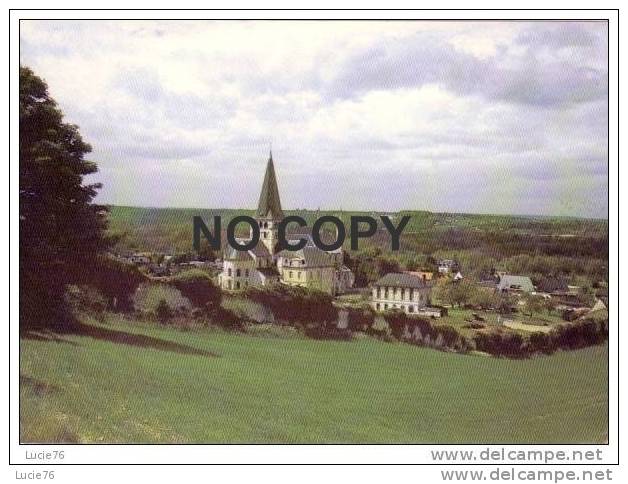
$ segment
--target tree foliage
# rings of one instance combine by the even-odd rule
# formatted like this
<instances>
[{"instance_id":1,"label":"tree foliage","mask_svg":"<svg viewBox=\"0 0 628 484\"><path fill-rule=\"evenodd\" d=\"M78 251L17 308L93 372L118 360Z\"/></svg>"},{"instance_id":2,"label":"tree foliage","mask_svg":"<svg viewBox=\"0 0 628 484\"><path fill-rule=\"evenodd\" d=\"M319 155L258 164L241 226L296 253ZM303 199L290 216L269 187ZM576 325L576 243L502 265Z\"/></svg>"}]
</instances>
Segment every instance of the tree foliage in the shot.
<instances>
[{"instance_id":1,"label":"tree foliage","mask_svg":"<svg viewBox=\"0 0 628 484\"><path fill-rule=\"evenodd\" d=\"M132 299L138 287L148 279L135 265L121 261L106 255L102 255L95 258L90 263L89 267L77 275L76 280L83 284L97 288L107 299L108 308L115 311L124 311L131 310L133 306Z\"/></svg>"},{"instance_id":2,"label":"tree foliage","mask_svg":"<svg viewBox=\"0 0 628 484\"><path fill-rule=\"evenodd\" d=\"M100 184L83 184L84 176L97 172L97 166L83 157L92 150L90 145L83 141L77 126L63 122L62 112L49 94L46 83L26 67L20 67L19 104L19 197L20 251L19 255L20 285L20 326L46 326L63 324L65 316L64 292L67 285L77 279L77 274L90 269L95 257L106 249L111 241L104 236L106 225L105 207L92 203Z\"/></svg>"},{"instance_id":3,"label":"tree foliage","mask_svg":"<svg viewBox=\"0 0 628 484\"><path fill-rule=\"evenodd\" d=\"M169 283L180 290L184 297L188 298L194 306L211 312L220 306L222 294L220 289L213 283L210 275L203 271L198 269L183 272L171 278Z\"/></svg>"}]
</instances>

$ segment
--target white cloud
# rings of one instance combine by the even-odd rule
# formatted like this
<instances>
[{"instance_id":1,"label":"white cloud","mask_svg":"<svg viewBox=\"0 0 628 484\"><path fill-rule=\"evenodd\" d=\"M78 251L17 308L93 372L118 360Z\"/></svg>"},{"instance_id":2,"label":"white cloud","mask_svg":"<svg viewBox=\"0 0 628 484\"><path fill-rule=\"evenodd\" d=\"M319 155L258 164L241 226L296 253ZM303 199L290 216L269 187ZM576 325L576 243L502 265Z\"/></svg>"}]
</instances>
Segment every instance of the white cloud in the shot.
<instances>
[{"instance_id":1,"label":"white cloud","mask_svg":"<svg viewBox=\"0 0 628 484\"><path fill-rule=\"evenodd\" d=\"M513 210L522 213L562 213L606 216L606 141L606 71L606 26L600 23L338 22L165 22L22 21L22 61L45 79L70 122L78 123L101 169L96 178L105 182L99 201L120 204L241 207L255 204L269 144L272 139L285 207L388 209L404 208L487 212Z\"/></svg>"}]
</instances>

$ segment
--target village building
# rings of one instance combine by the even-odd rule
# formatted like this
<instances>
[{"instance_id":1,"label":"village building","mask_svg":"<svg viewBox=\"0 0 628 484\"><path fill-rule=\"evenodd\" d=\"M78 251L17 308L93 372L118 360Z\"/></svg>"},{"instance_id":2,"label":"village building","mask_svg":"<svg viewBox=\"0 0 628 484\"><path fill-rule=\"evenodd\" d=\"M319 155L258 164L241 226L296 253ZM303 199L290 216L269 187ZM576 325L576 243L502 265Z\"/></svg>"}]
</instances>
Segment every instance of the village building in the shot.
<instances>
[{"instance_id":1,"label":"village building","mask_svg":"<svg viewBox=\"0 0 628 484\"><path fill-rule=\"evenodd\" d=\"M299 251L281 251L278 255L277 265L280 275L281 281L287 285L305 287L319 290L333 294L343 293L353 285L354 279L353 274L349 269L342 265L342 253L338 254L330 253L320 250L309 243Z\"/></svg>"},{"instance_id":2,"label":"village building","mask_svg":"<svg viewBox=\"0 0 628 484\"><path fill-rule=\"evenodd\" d=\"M404 271L405 273L417 276L421 278L426 281L432 281L434 277L434 273L432 271L424 270L420 270L418 271Z\"/></svg>"},{"instance_id":3,"label":"village building","mask_svg":"<svg viewBox=\"0 0 628 484\"><path fill-rule=\"evenodd\" d=\"M531 293L535 291L534 286L530 278L526 276L508 275L502 275L496 287L498 292L503 293L523 293L521 292Z\"/></svg>"},{"instance_id":4,"label":"village building","mask_svg":"<svg viewBox=\"0 0 628 484\"><path fill-rule=\"evenodd\" d=\"M292 246L301 239L306 239L306 246L297 251L278 250L278 226L284 217L281 205L273 158L271 152L268 162L256 213L254 217L259 227L260 233L259 243L252 249L247 251L239 251L229 246L224 250L222 270L218 278L219 284L222 289L235 291L245 289L250 286L267 286L279 283L324 291L333 295L341 294L351 288L354 282L354 276L350 269L343 265L344 253L341 249L330 251L321 250L314 245L310 234L287 234L286 239ZM236 239L242 244L252 239L251 233L248 240Z\"/></svg>"},{"instance_id":5,"label":"village building","mask_svg":"<svg viewBox=\"0 0 628 484\"><path fill-rule=\"evenodd\" d=\"M459 263L456 260L449 259L438 260L437 265L439 274L443 275L447 275L451 273L457 273L460 269Z\"/></svg>"},{"instance_id":6,"label":"village building","mask_svg":"<svg viewBox=\"0 0 628 484\"><path fill-rule=\"evenodd\" d=\"M384 276L374 283L372 287L372 306L375 311L383 311L396 309L401 310L409 314L419 314L427 308L430 304L431 284L423 278L416 275L405 273L389 273Z\"/></svg>"},{"instance_id":7,"label":"village building","mask_svg":"<svg viewBox=\"0 0 628 484\"><path fill-rule=\"evenodd\" d=\"M121 259L127 262L132 264L141 266L150 264L152 259L152 254L148 252L133 252L135 253L125 254L120 256Z\"/></svg>"},{"instance_id":8,"label":"village building","mask_svg":"<svg viewBox=\"0 0 628 484\"><path fill-rule=\"evenodd\" d=\"M568 279L564 276L556 276L554 277L547 277L541 278L537 285L537 290L540 292L546 293L552 296L556 296L558 297L563 296L569 293L568 283Z\"/></svg>"}]
</instances>

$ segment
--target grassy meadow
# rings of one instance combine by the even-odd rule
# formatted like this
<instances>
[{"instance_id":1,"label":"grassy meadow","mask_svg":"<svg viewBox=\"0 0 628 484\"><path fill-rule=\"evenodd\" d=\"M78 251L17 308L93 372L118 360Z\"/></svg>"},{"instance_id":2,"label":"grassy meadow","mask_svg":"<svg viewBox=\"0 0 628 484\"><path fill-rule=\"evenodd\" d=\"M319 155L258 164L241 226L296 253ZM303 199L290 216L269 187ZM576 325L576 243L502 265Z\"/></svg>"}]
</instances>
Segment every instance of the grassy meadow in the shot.
<instances>
[{"instance_id":1,"label":"grassy meadow","mask_svg":"<svg viewBox=\"0 0 628 484\"><path fill-rule=\"evenodd\" d=\"M85 316L83 331L70 335L31 334L21 339L20 432L21 442L260 443L601 443L607 440L607 345L523 360L513 360L446 353L401 343L388 343L366 337L347 342L307 340L295 332L284 332L259 326L248 334L231 333L216 329L181 330L109 316L101 323Z\"/></svg>"}]
</instances>

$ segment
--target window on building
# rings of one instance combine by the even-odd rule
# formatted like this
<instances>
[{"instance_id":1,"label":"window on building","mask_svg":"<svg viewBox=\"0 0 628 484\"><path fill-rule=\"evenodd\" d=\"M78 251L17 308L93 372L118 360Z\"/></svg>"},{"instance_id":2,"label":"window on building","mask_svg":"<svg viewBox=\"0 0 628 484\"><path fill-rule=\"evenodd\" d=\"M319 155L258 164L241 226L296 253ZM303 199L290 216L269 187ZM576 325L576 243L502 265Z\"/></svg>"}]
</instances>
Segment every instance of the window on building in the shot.
<instances>
[{"instance_id":1,"label":"window on building","mask_svg":"<svg viewBox=\"0 0 628 484\"><path fill-rule=\"evenodd\" d=\"M236 269L236 277L240 277L241 275L241 269Z\"/></svg>"},{"instance_id":2,"label":"window on building","mask_svg":"<svg viewBox=\"0 0 628 484\"><path fill-rule=\"evenodd\" d=\"M231 277L232 275L232 269L230 268L228 268L228 276Z\"/></svg>"},{"instance_id":3,"label":"window on building","mask_svg":"<svg viewBox=\"0 0 628 484\"><path fill-rule=\"evenodd\" d=\"M384 308L385 310L388 309L388 304L384 304Z\"/></svg>"},{"instance_id":4,"label":"window on building","mask_svg":"<svg viewBox=\"0 0 628 484\"><path fill-rule=\"evenodd\" d=\"M230 279L227 284L228 289L231 290L232 288L232 282Z\"/></svg>"},{"instance_id":5,"label":"window on building","mask_svg":"<svg viewBox=\"0 0 628 484\"><path fill-rule=\"evenodd\" d=\"M409 313L413 313L414 311L414 307L412 306L408 306L408 311Z\"/></svg>"},{"instance_id":6,"label":"window on building","mask_svg":"<svg viewBox=\"0 0 628 484\"><path fill-rule=\"evenodd\" d=\"M240 283L238 280L236 283L236 289L240 289Z\"/></svg>"},{"instance_id":7,"label":"window on building","mask_svg":"<svg viewBox=\"0 0 628 484\"><path fill-rule=\"evenodd\" d=\"M248 277L249 277L249 269L246 269L245 272L245 276Z\"/></svg>"},{"instance_id":8,"label":"window on building","mask_svg":"<svg viewBox=\"0 0 628 484\"><path fill-rule=\"evenodd\" d=\"M291 270L289 273L289 278L293 278L293 273Z\"/></svg>"},{"instance_id":9,"label":"window on building","mask_svg":"<svg viewBox=\"0 0 628 484\"><path fill-rule=\"evenodd\" d=\"M376 303L376 308L379 312L380 308L380 303Z\"/></svg>"}]
</instances>

